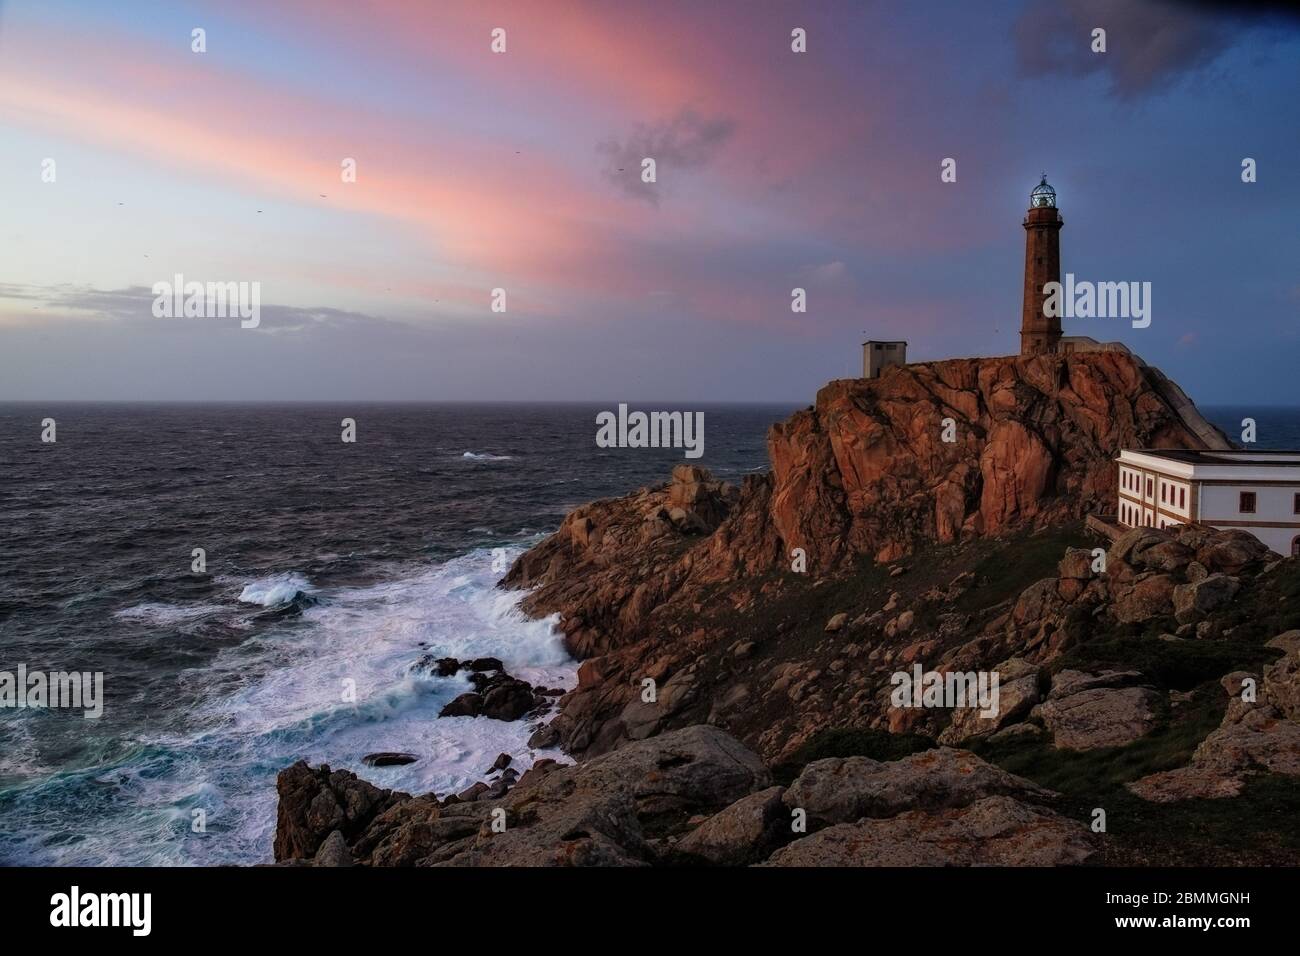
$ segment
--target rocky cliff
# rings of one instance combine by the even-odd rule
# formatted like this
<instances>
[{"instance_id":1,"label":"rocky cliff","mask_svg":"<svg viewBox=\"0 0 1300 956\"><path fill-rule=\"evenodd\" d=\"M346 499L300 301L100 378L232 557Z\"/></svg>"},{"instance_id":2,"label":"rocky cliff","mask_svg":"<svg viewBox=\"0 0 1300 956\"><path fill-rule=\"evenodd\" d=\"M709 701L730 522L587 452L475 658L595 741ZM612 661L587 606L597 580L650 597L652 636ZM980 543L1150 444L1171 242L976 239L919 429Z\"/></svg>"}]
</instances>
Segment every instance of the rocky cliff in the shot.
<instances>
[{"instance_id":1,"label":"rocky cliff","mask_svg":"<svg viewBox=\"0 0 1300 956\"><path fill-rule=\"evenodd\" d=\"M275 859L289 865L817 865L1296 864L1300 856L1300 619L1300 559L1274 555L1246 532L1198 526L1118 532L1103 554L1079 517L1113 502L1115 449L1125 446L1228 447L1171 382L1122 352L1074 356L967 360L894 368L878 381L836 382L769 436L774 471L735 488L692 466L678 466L669 483L575 509L557 532L518 560L504 583L530 589L523 606L538 614L556 613L582 668L553 721L543 722L549 694L503 675L484 677L474 714L502 687L519 706L487 716L534 721L533 747L560 745L580 761L571 767L542 758L519 774L504 753L491 770L500 776L456 794L412 796L376 788L348 772L298 764L281 773ZM937 675L998 674L998 705L901 706L893 699L894 677L918 669ZM437 661L447 669L500 670L498 661ZM1094 832L1097 807L1112 815L1113 832ZM807 569L791 559L794 547L807 550Z\"/></svg>"},{"instance_id":2,"label":"rocky cliff","mask_svg":"<svg viewBox=\"0 0 1300 956\"><path fill-rule=\"evenodd\" d=\"M1102 352L1077 355L954 360L893 368L878 380L838 380L822 389L813 408L774 428L769 443L774 479L770 510L775 529L786 546L806 548L821 566L830 566L847 555L868 554L884 562L907 554L919 539L947 542L971 535L994 534L1026 524L1056 522L1113 505L1116 486L1115 454L1122 447L1231 447L1224 435L1205 430L1203 420L1164 376L1128 353Z\"/></svg>"},{"instance_id":3,"label":"rocky cliff","mask_svg":"<svg viewBox=\"0 0 1300 956\"><path fill-rule=\"evenodd\" d=\"M931 554L976 567L940 590L917 567L886 579L890 597L873 613L857 613L880 602L824 585L795 610L849 608L808 632L789 626L788 605L767 604L755 639L708 646L673 672L655 705L634 700L604 724L634 739L570 767L540 759L519 775L500 757L501 778L454 794L413 796L377 788L347 771L297 764L280 773L275 858L283 864L324 866L679 865L1023 865L1173 863L1295 864L1300 858L1300 792L1300 560L1272 555L1248 534L1191 526L1172 530L1133 529L1112 543L1104 570L1097 570L1092 552L1064 548L1059 538L1015 537L1007 546L1056 562L1050 574L1020 589L999 586L1022 572L1010 552L946 547ZM902 709L889 702L890 673L914 664L942 673L979 668L1000 674L1000 701L991 716L974 707ZM1111 813L1115 832L1100 835L1091 829L1098 806ZM985 582L977 569L993 566L1000 572Z\"/></svg>"},{"instance_id":4,"label":"rocky cliff","mask_svg":"<svg viewBox=\"0 0 1300 956\"><path fill-rule=\"evenodd\" d=\"M773 471L734 488L691 466L678 466L670 483L575 509L557 532L517 559L502 585L530 588L523 607L537 616L558 613L571 652L584 660L578 690L564 697L561 716L537 738L577 753L598 752L654 732L695 700L691 666L705 648L738 642L746 616L763 618L773 601L814 581L843 577L860 561L892 562L937 543L958 544L1060 524L1115 505L1117 451L1124 447L1231 447L1226 438L1206 426L1163 376L1126 352L1097 352L1076 355L963 359L890 368L879 379L834 381L819 392L815 405L772 429L768 442ZM651 708L638 708L632 686L652 678L667 696Z\"/></svg>"}]
</instances>

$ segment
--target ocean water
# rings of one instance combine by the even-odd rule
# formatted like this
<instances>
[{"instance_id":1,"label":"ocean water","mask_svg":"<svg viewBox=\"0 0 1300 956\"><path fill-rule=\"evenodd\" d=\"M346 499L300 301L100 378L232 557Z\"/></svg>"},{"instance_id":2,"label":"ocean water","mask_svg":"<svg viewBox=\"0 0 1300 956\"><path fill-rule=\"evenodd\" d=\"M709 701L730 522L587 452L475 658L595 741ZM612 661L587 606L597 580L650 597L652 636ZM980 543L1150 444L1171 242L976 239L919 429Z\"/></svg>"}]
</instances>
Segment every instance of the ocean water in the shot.
<instances>
[{"instance_id":1,"label":"ocean water","mask_svg":"<svg viewBox=\"0 0 1300 956\"><path fill-rule=\"evenodd\" d=\"M576 505L664 480L681 451L595 447L595 406L258 406L0 405L0 669L102 671L105 675L105 716L87 721L79 712L0 709L0 864L227 864L270 860L277 772L299 758L354 770L380 786L445 793L481 780L499 751L526 765L538 756L526 746L529 723L436 716L446 702L469 687L463 677L438 678L415 666L423 655L502 658L509 672L539 685L572 687L575 669L550 621L528 621L516 609L518 595L495 589L494 548L512 557L547 533ZM703 465L730 481L767 468L764 436L792 407L707 406ZM1257 420L1260 447L1300 447L1300 409L1206 407L1207 417L1237 439L1244 416ZM361 756L380 750L410 751L421 759L404 767L366 768ZM340 419L357 419L358 442L340 442ZM40 420L56 418L58 442L40 443ZM207 574L191 574L192 549L206 549ZM206 814L206 833L191 832L195 810ZM343 681L355 682L356 703L343 700Z\"/></svg>"},{"instance_id":2,"label":"ocean water","mask_svg":"<svg viewBox=\"0 0 1300 956\"><path fill-rule=\"evenodd\" d=\"M470 687L464 677L439 678L416 666L422 655L501 658L511 674L544 686L573 686L576 668L550 621L530 621L517 611L518 594L496 590L493 551L502 548L508 561L553 529L572 506L665 480L684 453L669 449L600 449L594 443L596 406L428 405L260 406L0 405L0 669L103 671L105 710L100 720L65 710L0 709L0 864L223 864L268 861L274 829L276 773L297 759L351 769L380 786L447 793L483 779L498 752L510 752L524 768L539 755L526 747L530 723L437 717L442 705ZM705 455L697 462L730 481L766 468L765 431L792 407L705 406ZM403 767L364 768L366 752L409 751L421 759ZM39 442L41 418L57 421L57 443ZM339 440L344 416L357 419L356 444ZM191 573L193 548L206 551L207 574ZM195 810L206 817L206 833L192 832Z\"/></svg>"},{"instance_id":3,"label":"ocean water","mask_svg":"<svg viewBox=\"0 0 1300 956\"><path fill-rule=\"evenodd\" d=\"M1242 448L1300 450L1300 408L1292 407L1266 406L1207 405L1198 407L1207 420L1221 429L1233 441L1241 445L1243 436L1243 420L1253 419L1256 427L1255 444L1242 444Z\"/></svg>"}]
</instances>

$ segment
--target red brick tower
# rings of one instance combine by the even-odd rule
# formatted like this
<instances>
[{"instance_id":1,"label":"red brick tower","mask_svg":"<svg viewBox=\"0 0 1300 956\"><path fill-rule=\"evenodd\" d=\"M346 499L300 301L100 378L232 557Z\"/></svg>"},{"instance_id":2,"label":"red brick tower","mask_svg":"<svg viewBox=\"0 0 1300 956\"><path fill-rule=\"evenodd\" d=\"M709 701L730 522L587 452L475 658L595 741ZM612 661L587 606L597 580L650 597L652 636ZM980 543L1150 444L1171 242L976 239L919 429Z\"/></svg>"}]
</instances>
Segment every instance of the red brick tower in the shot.
<instances>
[{"instance_id":1,"label":"red brick tower","mask_svg":"<svg viewBox=\"0 0 1300 956\"><path fill-rule=\"evenodd\" d=\"M1047 182L1044 172L1041 182L1031 193L1030 207L1023 222L1026 233L1026 250L1024 276L1021 355L1054 353L1062 334L1060 316L1049 317L1044 314L1045 284L1060 281L1059 232L1063 224L1057 208L1055 191Z\"/></svg>"}]
</instances>

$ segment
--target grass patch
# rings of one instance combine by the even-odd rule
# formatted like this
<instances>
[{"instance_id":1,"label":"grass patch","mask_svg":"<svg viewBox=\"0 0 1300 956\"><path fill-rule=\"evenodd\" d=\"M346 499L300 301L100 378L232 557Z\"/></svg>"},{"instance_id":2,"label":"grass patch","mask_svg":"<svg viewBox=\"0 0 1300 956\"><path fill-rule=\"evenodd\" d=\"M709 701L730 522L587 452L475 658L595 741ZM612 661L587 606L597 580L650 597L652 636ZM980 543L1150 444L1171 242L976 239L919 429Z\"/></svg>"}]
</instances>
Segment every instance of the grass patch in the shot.
<instances>
[{"instance_id":1,"label":"grass patch","mask_svg":"<svg viewBox=\"0 0 1300 956\"><path fill-rule=\"evenodd\" d=\"M1058 564L1063 559L1068 548L1090 547L1091 543L1080 523L1047 529L1032 535L993 541L991 550L977 560L971 569L975 575L976 584L953 602L953 609L963 613L974 613L991 607L1016 596L1035 581L1055 576Z\"/></svg>"},{"instance_id":2,"label":"grass patch","mask_svg":"<svg viewBox=\"0 0 1300 956\"><path fill-rule=\"evenodd\" d=\"M1220 799L1193 799L1167 804L1150 803L1124 790L1113 794L1100 804L1107 810L1108 845L1107 862L1112 865L1295 865L1300 851L1300 792L1295 779L1272 774L1249 779L1239 796Z\"/></svg>"},{"instance_id":3,"label":"grass patch","mask_svg":"<svg viewBox=\"0 0 1300 956\"><path fill-rule=\"evenodd\" d=\"M874 729L828 729L817 733L799 749L791 760L774 768L773 773L778 782L788 785L807 764L819 759L861 756L884 762L901 759L912 754L933 748L937 744L928 737L910 733L896 734Z\"/></svg>"},{"instance_id":4,"label":"grass patch","mask_svg":"<svg viewBox=\"0 0 1300 956\"><path fill-rule=\"evenodd\" d=\"M1207 681L1215 681L1234 670L1251 670L1258 673L1260 668L1277 657L1277 652L1244 640L1195 640L1167 641L1155 636L1107 636L1080 644L1065 653L1054 665L1054 669L1071 669L1095 672L1100 669L1138 670L1147 678L1166 688L1188 690Z\"/></svg>"},{"instance_id":5,"label":"grass patch","mask_svg":"<svg viewBox=\"0 0 1300 956\"><path fill-rule=\"evenodd\" d=\"M1019 736L1002 741L982 740L971 744L970 749L1004 769L1067 795L1090 796L1121 788L1123 784L1149 774L1172 769L1185 765L1200 742L1220 725L1226 699L1220 687L1215 683L1201 686L1192 699L1151 733L1126 746L1079 752L1055 749L1049 735Z\"/></svg>"}]
</instances>

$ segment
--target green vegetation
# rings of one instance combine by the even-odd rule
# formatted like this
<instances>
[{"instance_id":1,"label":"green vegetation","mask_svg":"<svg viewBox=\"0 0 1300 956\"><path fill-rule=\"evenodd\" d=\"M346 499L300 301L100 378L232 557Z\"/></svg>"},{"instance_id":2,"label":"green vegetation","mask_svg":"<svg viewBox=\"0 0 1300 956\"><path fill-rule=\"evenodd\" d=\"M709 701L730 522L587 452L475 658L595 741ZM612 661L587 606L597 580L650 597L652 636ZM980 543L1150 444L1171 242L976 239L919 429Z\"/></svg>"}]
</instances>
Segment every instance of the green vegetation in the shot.
<instances>
[{"instance_id":1,"label":"green vegetation","mask_svg":"<svg viewBox=\"0 0 1300 956\"><path fill-rule=\"evenodd\" d=\"M1120 636L1097 639L1078 645L1063 655L1054 665L1054 669L1072 669L1090 671L1101 669L1136 670L1160 687L1185 691L1206 681L1214 681L1235 670L1258 670L1278 656L1276 651L1245 640L1164 640L1155 635L1142 636Z\"/></svg>"},{"instance_id":2,"label":"green vegetation","mask_svg":"<svg viewBox=\"0 0 1300 956\"><path fill-rule=\"evenodd\" d=\"M1121 788L1123 784L1149 774L1185 766L1198 744L1222 721L1225 698L1221 687L1215 682L1198 688L1191 700L1171 715L1167 711L1158 729L1127 746L1078 752L1055 749L1048 735L1023 735L996 742L986 740L970 743L969 749L1007 770L1065 794L1075 796L1094 795Z\"/></svg>"},{"instance_id":3,"label":"green vegetation","mask_svg":"<svg viewBox=\"0 0 1300 956\"><path fill-rule=\"evenodd\" d=\"M1047 529L1031 535L980 542L981 554L971 568L977 584L962 595L953 603L953 610L972 613L997 605L1016 596L1035 581L1055 576L1058 565L1069 548L1093 548L1097 543L1085 534L1082 523Z\"/></svg>"},{"instance_id":4,"label":"green vegetation","mask_svg":"<svg viewBox=\"0 0 1300 956\"><path fill-rule=\"evenodd\" d=\"M937 746L930 738L915 734L894 734L887 731L868 729L828 729L820 732L802 746L790 762L774 767L774 776L779 783L789 784L804 766L816 760L832 757L862 756L881 761L893 761Z\"/></svg>"}]
</instances>

